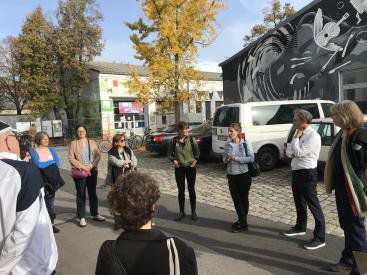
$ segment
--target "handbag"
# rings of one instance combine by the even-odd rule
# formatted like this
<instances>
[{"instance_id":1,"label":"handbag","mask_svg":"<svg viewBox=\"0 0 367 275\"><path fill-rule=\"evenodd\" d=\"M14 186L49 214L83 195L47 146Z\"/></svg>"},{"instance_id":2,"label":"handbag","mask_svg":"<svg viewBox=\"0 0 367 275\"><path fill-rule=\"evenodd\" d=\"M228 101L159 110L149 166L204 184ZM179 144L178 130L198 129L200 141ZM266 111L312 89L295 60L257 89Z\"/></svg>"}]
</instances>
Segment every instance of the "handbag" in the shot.
<instances>
[{"instance_id":1,"label":"handbag","mask_svg":"<svg viewBox=\"0 0 367 275\"><path fill-rule=\"evenodd\" d=\"M90 176L90 171L89 171L82 169L74 167L72 167L71 172L71 174L70 174L73 179L78 180L83 179L89 176ZM89 138L88 140L88 157L90 161L90 149Z\"/></svg>"},{"instance_id":2,"label":"handbag","mask_svg":"<svg viewBox=\"0 0 367 275\"><path fill-rule=\"evenodd\" d=\"M251 178L252 177L256 177L260 175L260 167L256 161L255 161L251 163L248 163L248 166ZM246 140L243 144L246 153L246 157L248 155L247 144Z\"/></svg>"},{"instance_id":3,"label":"handbag","mask_svg":"<svg viewBox=\"0 0 367 275\"><path fill-rule=\"evenodd\" d=\"M89 176L90 174L90 172L86 170L73 167L71 170L71 177L74 179L78 180L83 179Z\"/></svg>"}]
</instances>

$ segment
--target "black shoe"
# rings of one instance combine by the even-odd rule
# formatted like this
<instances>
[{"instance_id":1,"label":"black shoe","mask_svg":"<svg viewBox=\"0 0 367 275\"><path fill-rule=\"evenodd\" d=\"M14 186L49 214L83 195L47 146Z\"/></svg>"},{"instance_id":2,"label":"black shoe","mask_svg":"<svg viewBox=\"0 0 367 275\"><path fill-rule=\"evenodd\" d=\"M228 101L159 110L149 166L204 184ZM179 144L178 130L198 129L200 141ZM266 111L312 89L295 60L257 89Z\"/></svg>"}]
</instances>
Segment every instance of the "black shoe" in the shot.
<instances>
[{"instance_id":1,"label":"black shoe","mask_svg":"<svg viewBox=\"0 0 367 275\"><path fill-rule=\"evenodd\" d=\"M314 238L310 240L306 242L305 241L304 247L305 249L310 250L314 250L325 246L326 245L325 241L321 241L317 239Z\"/></svg>"},{"instance_id":2,"label":"black shoe","mask_svg":"<svg viewBox=\"0 0 367 275\"><path fill-rule=\"evenodd\" d=\"M236 220L236 222L232 224L232 229L233 229L240 225L239 219L237 222Z\"/></svg>"},{"instance_id":3,"label":"black shoe","mask_svg":"<svg viewBox=\"0 0 367 275\"><path fill-rule=\"evenodd\" d=\"M175 221L179 221L183 219L186 215L185 212L180 212L179 214L175 219Z\"/></svg>"},{"instance_id":4,"label":"black shoe","mask_svg":"<svg viewBox=\"0 0 367 275\"><path fill-rule=\"evenodd\" d=\"M198 220L198 216L197 216L196 212L192 212L191 217L191 218L193 221L197 221Z\"/></svg>"},{"instance_id":5,"label":"black shoe","mask_svg":"<svg viewBox=\"0 0 367 275\"><path fill-rule=\"evenodd\" d=\"M344 263L340 262L334 265L330 266L329 270L333 272L343 273L347 273L352 271L352 266L348 265L347 265Z\"/></svg>"},{"instance_id":6,"label":"black shoe","mask_svg":"<svg viewBox=\"0 0 367 275\"><path fill-rule=\"evenodd\" d=\"M60 228L59 230L55 225L52 225L54 235L55 234L60 232Z\"/></svg>"},{"instance_id":7,"label":"black shoe","mask_svg":"<svg viewBox=\"0 0 367 275\"><path fill-rule=\"evenodd\" d=\"M305 230L300 230L294 227L291 227L289 230L283 233L284 236L295 236L304 235L306 234Z\"/></svg>"},{"instance_id":8,"label":"black shoe","mask_svg":"<svg viewBox=\"0 0 367 275\"><path fill-rule=\"evenodd\" d=\"M243 232L248 230L248 227L247 226L238 224L239 225L235 225L237 226L232 227L232 233L236 233Z\"/></svg>"}]
</instances>

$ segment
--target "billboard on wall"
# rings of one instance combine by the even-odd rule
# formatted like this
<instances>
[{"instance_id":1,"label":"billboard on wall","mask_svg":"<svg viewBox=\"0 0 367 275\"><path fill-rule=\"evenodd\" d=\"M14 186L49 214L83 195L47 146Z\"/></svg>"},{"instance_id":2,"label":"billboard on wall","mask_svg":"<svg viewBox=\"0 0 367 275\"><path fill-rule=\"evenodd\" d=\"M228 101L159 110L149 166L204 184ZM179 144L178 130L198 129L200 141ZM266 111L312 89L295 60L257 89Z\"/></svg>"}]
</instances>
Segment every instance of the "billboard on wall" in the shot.
<instances>
[{"instance_id":1,"label":"billboard on wall","mask_svg":"<svg viewBox=\"0 0 367 275\"><path fill-rule=\"evenodd\" d=\"M130 113L134 113L138 114L139 113L143 113L143 107L142 103L138 102L119 102L119 113L121 114Z\"/></svg>"}]
</instances>

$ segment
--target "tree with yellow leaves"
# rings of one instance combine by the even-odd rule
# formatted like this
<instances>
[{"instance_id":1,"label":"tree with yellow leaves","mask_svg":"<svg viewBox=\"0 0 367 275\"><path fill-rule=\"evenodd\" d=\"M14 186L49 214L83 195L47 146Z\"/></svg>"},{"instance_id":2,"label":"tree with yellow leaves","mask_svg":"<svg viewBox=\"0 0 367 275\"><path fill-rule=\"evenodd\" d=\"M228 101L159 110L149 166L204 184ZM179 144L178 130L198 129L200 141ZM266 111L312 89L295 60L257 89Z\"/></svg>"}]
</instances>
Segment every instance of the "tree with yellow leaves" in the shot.
<instances>
[{"instance_id":1,"label":"tree with yellow leaves","mask_svg":"<svg viewBox=\"0 0 367 275\"><path fill-rule=\"evenodd\" d=\"M204 77L194 67L199 45L205 47L211 44L216 36L216 15L224 6L221 0L142 0L141 7L146 20L141 18L133 23L124 23L134 32L129 36L136 53L135 58L143 61L147 67L147 77L142 79L134 68L131 68L132 76L130 83L130 92L138 96L139 100L146 104L153 102L160 102L163 110L170 111L175 110L177 123L180 119L180 102L187 102L192 98L200 99L204 94L197 89L188 89L189 83L195 83L196 88L200 87L199 82Z\"/></svg>"}]
</instances>

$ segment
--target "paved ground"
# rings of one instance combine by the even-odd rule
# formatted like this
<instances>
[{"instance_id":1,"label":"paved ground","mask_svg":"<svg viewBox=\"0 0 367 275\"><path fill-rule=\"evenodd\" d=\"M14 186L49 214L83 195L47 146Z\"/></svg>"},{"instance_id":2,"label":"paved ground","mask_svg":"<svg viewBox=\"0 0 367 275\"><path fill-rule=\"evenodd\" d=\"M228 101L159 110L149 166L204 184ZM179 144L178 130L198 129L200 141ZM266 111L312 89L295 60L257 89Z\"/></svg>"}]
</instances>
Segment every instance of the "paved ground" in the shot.
<instances>
[{"instance_id":1,"label":"paved ground","mask_svg":"<svg viewBox=\"0 0 367 275\"><path fill-rule=\"evenodd\" d=\"M186 219L179 223L172 220L176 215L177 201L176 196L167 195L163 194L159 200L156 221L158 227L169 235L174 235L184 240L194 248L197 258L200 275L221 275L225 274L234 275L251 274L258 275L277 274L281 275L296 274L330 274L325 271L330 264L337 261L343 244L342 237L327 235L327 247L314 251L308 251L302 248L304 240L309 239L313 233L309 231L306 236L294 238L286 238L280 233L289 227L285 224L254 217L249 217L249 231L242 233L234 234L229 231L230 226L235 218L235 212L223 209L203 203L198 204L200 219L196 222ZM66 185L58 191L55 203L55 209L58 214L56 224L61 230L56 236L59 252L59 260L57 268L57 275L89 275L94 273L98 251L104 240L111 239L116 239L120 232L112 229L113 222L106 206L106 196L108 189L98 188L99 206L100 213L106 217L108 221L101 223L92 221L87 218L88 226L82 229L76 224L75 215L75 187L69 175L69 170L62 170L62 176L66 181ZM102 186L103 180L99 179L98 185Z\"/></svg>"},{"instance_id":2,"label":"paved ground","mask_svg":"<svg viewBox=\"0 0 367 275\"><path fill-rule=\"evenodd\" d=\"M272 221L292 225L295 223L295 210L292 193L290 185L290 168L283 165L271 171L262 173L259 177L254 179L250 192L250 215ZM206 161L199 164L196 184L197 196L197 201L213 206L228 210L234 210L232 201L229 192L223 164L214 162ZM167 158L150 153L137 153L139 171L149 173L159 180L162 193L176 196L177 189L173 173L173 168ZM318 194L325 216L327 233L339 236L343 235L342 231L339 227L335 203L334 195L326 196L323 184L321 182L318 186ZM67 147L58 147L57 150L60 156L62 167L68 170L70 168L67 158ZM102 153L102 157L99 167L99 177L104 178L106 174L107 160L107 155ZM314 225L313 218L309 212L309 221L308 228L313 229ZM198 208L198 215L200 215L200 208Z\"/></svg>"}]
</instances>

